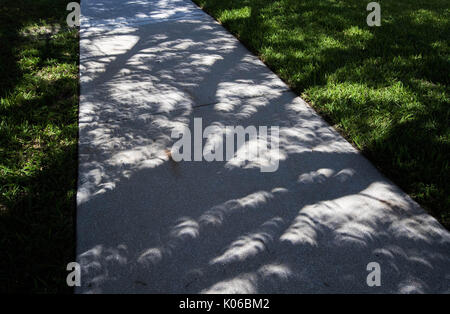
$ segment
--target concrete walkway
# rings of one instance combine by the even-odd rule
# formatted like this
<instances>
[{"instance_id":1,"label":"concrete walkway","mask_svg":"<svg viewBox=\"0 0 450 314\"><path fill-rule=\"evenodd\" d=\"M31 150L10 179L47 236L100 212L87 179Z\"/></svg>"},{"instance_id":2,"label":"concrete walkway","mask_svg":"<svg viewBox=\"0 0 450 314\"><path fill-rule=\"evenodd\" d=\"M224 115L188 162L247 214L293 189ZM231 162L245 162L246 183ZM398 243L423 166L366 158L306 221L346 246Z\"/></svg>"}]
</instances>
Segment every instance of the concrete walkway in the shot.
<instances>
[{"instance_id":1,"label":"concrete walkway","mask_svg":"<svg viewBox=\"0 0 450 314\"><path fill-rule=\"evenodd\" d=\"M450 234L403 192L384 177L363 157L276 76L222 27L188 0L83 0L82 10L80 70L81 74L78 206L77 219L77 244L78 260L82 266L82 285L78 293L304 293L343 292L369 293L390 292L450 292ZM173 162L166 153L172 146L171 131L193 126L194 116L203 118L203 127L214 125L216 132L204 142L221 141L225 126L279 126L279 153L248 161L237 153L231 161ZM369 287L366 282L367 264L375 261L381 266L381 287ZM260 172L260 165L276 160L280 168L274 172Z\"/></svg>"}]
</instances>

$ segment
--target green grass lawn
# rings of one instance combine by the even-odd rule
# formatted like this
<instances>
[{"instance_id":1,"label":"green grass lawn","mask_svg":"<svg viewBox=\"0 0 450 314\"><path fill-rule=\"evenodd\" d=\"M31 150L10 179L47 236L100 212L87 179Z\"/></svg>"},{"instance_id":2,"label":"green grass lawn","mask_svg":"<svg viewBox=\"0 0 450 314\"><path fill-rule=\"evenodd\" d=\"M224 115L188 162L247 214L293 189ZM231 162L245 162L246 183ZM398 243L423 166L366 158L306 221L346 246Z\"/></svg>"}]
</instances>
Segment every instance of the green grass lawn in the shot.
<instances>
[{"instance_id":1,"label":"green grass lawn","mask_svg":"<svg viewBox=\"0 0 450 314\"><path fill-rule=\"evenodd\" d=\"M0 5L0 233L1 258L0 263L0 292L71 292L64 281L67 275L66 265L75 259L74 219L77 164L76 144L77 140L78 80L78 31L67 27L65 22L67 0L1 0Z\"/></svg>"},{"instance_id":2,"label":"green grass lawn","mask_svg":"<svg viewBox=\"0 0 450 314\"><path fill-rule=\"evenodd\" d=\"M382 23L380 27L369 27L366 22L367 15L366 6L370 1L350 0L193 0L233 33L251 50L357 147L385 174L399 185L444 225L450 228L450 102L449 86L450 72L450 10L448 0L380 0Z\"/></svg>"}]
</instances>

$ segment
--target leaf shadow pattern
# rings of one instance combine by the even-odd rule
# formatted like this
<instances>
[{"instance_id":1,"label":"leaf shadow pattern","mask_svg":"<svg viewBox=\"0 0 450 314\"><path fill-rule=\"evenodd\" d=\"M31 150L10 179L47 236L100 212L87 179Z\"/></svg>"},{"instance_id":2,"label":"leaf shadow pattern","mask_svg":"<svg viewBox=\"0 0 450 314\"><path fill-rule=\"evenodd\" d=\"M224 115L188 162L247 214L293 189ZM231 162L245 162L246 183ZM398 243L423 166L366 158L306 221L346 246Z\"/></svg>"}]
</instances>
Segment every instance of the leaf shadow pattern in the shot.
<instances>
[{"instance_id":1,"label":"leaf shadow pattern","mask_svg":"<svg viewBox=\"0 0 450 314\"><path fill-rule=\"evenodd\" d=\"M263 59L298 95L302 95L333 125L338 126L353 143L384 173L406 191L448 229L449 224L450 186L446 179L450 174L448 165L450 128L447 122L450 116L449 95L449 71L447 34L450 29L447 6L444 0L382 2L382 27L367 27L367 3L356 0L335 1L323 0L281 0L277 1L263 0L226 1L214 0L193 0L218 19L248 47Z\"/></svg>"},{"instance_id":2,"label":"leaf shadow pattern","mask_svg":"<svg viewBox=\"0 0 450 314\"><path fill-rule=\"evenodd\" d=\"M141 2L140 11L150 12L147 22L113 26L97 18L95 26L81 27L81 85L77 238L78 261L82 264L82 286L76 291L82 293L127 292L146 293L275 293L330 292L448 292L450 235L436 220L427 214L403 192L385 178L359 153L259 61L216 23L187 0ZM240 146L232 160L209 162L180 161L175 172L166 152L174 143L170 133L187 127L192 130L194 118L202 118L203 126L214 125L216 133L205 140L205 145L223 144L227 126L279 126L279 138L269 138L278 143L278 151L249 160L240 155ZM373 261L379 262L382 270L382 287L371 288L366 285L366 265ZM279 169L271 174L258 169L272 158L279 162ZM136 8L127 7L125 0L119 10L123 16L135 16ZM98 9L87 2L82 9L84 17ZM265 139L258 138L246 148L250 150ZM183 7L183 14L173 9Z\"/></svg>"}]
</instances>

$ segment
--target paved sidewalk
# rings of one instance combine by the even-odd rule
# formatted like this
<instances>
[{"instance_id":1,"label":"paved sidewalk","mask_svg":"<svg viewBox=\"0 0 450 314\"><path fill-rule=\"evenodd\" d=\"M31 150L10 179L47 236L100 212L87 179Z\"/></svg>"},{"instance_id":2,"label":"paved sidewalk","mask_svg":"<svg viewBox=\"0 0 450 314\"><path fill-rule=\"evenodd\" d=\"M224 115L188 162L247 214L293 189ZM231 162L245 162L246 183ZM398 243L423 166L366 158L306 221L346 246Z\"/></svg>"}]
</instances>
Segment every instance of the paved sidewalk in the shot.
<instances>
[{"instance_id":1,"label":"paved sidewalk","mask_svg":"<svg viewBox=\"0 0 450 314\"><path fill-rule=\"evenodd\" d=\"M223 28L188 0L83 0L80 51L81 88L79 122L79 181L77 199L77 244L78 260L82 266L82 285L78 293L289 293L349 292L362 293L397 292L450 292L450 234L395 185L382 176L376 169L264 65ZM203 127L214 125L216 132L205 143L210 144L221 140L225 126L279 126L279 152L248 161L238 153L230 162L173 162L166 153L172 146L171 131L189 127L192 131L194 118L202 118ZM381 287L368 287L366 265L375 261L381 265ZM280 168L274 172L260 172L260 166L275 160Z\"/></svg>"}]
</instances>

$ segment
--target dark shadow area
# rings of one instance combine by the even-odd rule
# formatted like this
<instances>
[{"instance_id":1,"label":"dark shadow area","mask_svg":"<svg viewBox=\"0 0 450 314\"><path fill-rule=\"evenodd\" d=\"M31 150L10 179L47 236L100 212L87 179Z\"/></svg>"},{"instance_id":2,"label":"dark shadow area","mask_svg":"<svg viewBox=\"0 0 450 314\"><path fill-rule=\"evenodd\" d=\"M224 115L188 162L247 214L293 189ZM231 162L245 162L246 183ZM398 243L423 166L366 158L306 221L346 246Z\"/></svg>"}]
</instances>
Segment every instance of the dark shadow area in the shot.
<instances>
[{"instance_id":1,"label":"dark shadow area","mask_svg":"<svg viewBox=\"0 0 450 314\"><path fill-rule=\"evenodd\" d=\"M187 0L140 2L147 15L120 25L112 25L109 15L100 14L100 2L82 7L85 18L96 17L94 25L81 26L80 50L81 75L78 203L77 218L77 244L78 260L82 266L82 293L132 292L153 293L219 293L416 292L448 292L450 237L447 231L404 193L380 174L374 167L306 104L287 89L281 81L222 28L209 18L196 12L197 8ZM258 138L250 142L248 147L236 147L232 160L208 162L171 161L167 154L174 142L171 133L185 128L194 129L194 118L202 118L203 127L214 126L215 132L204 140L204 146L220 147L226 140L226 126L279 126L279 137ZM382 270L382 287L371 287L366 284L367 265L378 261ZM115 0L120 17L134 17L137 9ZM244 155L269 142L270 149L254 160ZM276 160L280 167L274 172L261 172L260 167ZM276 140L278 151L272 147Z\"/></svg>"},{"instance_id":2,"label":"dark shadow area","mask_svg":"<svg viewBox=\"0 0 450 314\"><path fill-rule=\"evenodd\" d=\"M67 1L43 0L38 1L6 0L0 3L0 106L0 245L2 252L0 264L1 291L11 293L69 293L73 291L65 282L67 263L75 259L75 243L74 225L77 166L77 156L78 66L78 30L68 29L65 23Z\"/></svg>"}]
</instances>

